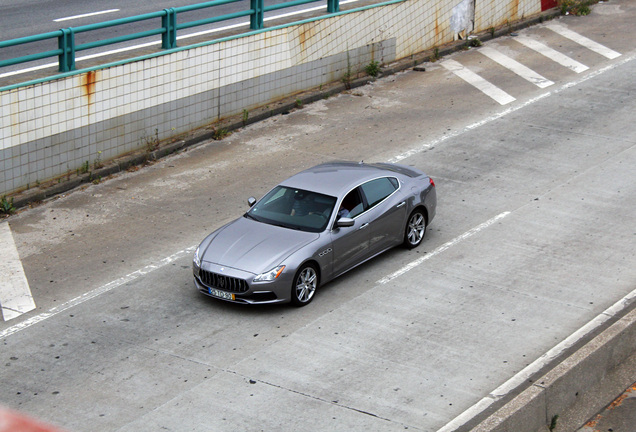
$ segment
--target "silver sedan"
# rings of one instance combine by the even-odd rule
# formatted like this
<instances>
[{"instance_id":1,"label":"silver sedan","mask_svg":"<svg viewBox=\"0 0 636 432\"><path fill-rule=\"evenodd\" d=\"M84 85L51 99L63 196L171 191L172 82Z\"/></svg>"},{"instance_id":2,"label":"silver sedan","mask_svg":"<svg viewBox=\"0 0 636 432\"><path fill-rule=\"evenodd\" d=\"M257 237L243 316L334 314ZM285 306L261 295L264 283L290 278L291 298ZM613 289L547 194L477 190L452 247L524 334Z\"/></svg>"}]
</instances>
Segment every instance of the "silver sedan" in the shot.
<instances>
[{"instance_id":1,"label":"silver sedan","mask_svg":"<svg viewBox=\"0 0 636 432\"><path fill-rule=\"evenodd\" d=\"M427 226L433 220L436 210L436 193L434 181L420 170L402 165L383 163L370 164L343 162L335 162L319 165L296 174L275 187L259 200L253 198L247 199L251 209L241 217L218 229L205 238L195 252L193 263L194 283L201 293L220 299L240 303L282 303L291 302L296 306L304 306L311 302L320 285L326 283L349 270L397 245L414 248L422 242Z\"/></svg>"}]
</instances>

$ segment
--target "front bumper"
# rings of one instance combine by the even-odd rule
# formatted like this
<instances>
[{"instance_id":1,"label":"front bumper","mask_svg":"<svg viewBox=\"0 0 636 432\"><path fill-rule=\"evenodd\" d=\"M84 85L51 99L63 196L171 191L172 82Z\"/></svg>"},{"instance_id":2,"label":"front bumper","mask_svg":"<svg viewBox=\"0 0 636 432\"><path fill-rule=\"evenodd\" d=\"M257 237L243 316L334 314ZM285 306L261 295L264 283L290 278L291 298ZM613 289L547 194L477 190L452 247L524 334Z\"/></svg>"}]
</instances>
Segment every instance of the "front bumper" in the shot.
<instances>
[{"instance_id":1,"label":"front bumper","mask_svg":"<svg viewBox=\"0 0 636 432\"><path fill-rule=\"evenodd\" d=\"M254 274L240 270L224 267L214 264L203 262L200 268L195 265L193 267L194 283L198 290L203 294L217 299L235 303L250 304L265 304L284 303L289 301L288 297L284 295L284 288L281 293L281 281L276 281L264 283L261 282L253 283Z\"/></svg>"}]
</instances>

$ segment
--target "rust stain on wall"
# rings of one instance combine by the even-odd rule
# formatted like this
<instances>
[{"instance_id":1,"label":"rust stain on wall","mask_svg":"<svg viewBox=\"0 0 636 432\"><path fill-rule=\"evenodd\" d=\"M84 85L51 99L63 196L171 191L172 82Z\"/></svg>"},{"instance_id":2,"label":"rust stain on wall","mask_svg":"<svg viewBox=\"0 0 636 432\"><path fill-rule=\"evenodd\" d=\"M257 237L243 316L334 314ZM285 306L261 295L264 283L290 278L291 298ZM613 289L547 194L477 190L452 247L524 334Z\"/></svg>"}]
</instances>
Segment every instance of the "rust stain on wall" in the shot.
<instances>
[{"instance_id":1,"label":"rust stain on wall","mask_svg":"<svg viewBox=\"0 0 636 432\"><path fill-rule=\"evenodd\" d=\"M94 103L94 97L96 89L97 75L97 71L91 71L86 74L82 76L82 94L87 98L89 107Z\"/></svg>"},{"instance_id":2,"label":"rust stain on wall","mask_svg":"<svg viewBox=\"0 0 636 432\"><path fill-rule=\"evenodd\" d=\"M436 45L439 43L441 36L441 30L439 20L439 4L436 8L435 13L435 40L434 45Z\"/></svg>"},{"instance_id":3,"label":"rust stain on wall","mask_svg":"<svg viewBox=\"0 0 636 432\"><path fill-rule=\"evenodd\" d=\"M299 41L301 52L304 52L306 49L306 43L314 36L315 32L315 28L313 24L302 24L299 29Z\"/></svg>"},{"instance_id":4,"label":"rust stain on wall","mask_svg":"<svg viewBox=\"0 0 636 432\"><path fill-rule=\"evenodd\" d=\"M512 0L511 5L511 17L512 19L516 19L518 18L519 4L519 0Z\"/></svg>"}]
</instances>

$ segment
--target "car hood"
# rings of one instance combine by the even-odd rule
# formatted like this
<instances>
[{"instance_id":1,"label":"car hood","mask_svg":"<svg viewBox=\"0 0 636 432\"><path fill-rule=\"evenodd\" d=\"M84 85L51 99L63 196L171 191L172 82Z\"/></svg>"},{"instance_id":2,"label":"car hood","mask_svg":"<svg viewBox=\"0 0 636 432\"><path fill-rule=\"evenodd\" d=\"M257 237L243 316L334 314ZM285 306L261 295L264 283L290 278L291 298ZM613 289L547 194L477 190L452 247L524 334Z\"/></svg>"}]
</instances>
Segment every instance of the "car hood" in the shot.
<instances>
[{"instance_id":1,"label":"car hood","mask_svg":"<svg viewBox=\"0 0 636 432\"><path fill-rule=\"evenodd\" d=\"M319 238L319 234L295 230L259 222L242 217L221 228L211 235L212 239L201 255L202 261L229 267L257 274L270 270L280 264L286 258L298 249Z\"/></svg>"}]
</instances>

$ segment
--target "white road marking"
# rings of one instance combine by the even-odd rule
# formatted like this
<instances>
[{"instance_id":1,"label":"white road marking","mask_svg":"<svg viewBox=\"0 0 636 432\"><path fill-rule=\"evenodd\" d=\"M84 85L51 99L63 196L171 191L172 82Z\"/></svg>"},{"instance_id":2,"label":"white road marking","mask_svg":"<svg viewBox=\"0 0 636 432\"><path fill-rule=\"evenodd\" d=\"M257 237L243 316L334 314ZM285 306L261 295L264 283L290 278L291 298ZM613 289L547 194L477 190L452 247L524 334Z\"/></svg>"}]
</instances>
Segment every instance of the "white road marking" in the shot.
<instances>
[{"instance_id":1,"label":"white road marking","mask_svg":"<svg viewBox=\"0 0 636 432\"><path fill-rule=\"evenodd\" d=\"M0 332L0 339L4 338L45 320L73 307L85 302L124 284L134 280L153 271L163 267L182 257L193 253L197 246L192 246L176 253L163 259L156 264L152 264L109 283L86 293L71 300L46 312L33 317Z\"/></svg>"},{"instance_id":2,"label":"white road marking","mask_svg":"<svg viewBox=\"0 0 636 432\"><path fill-rule=\"evenodd\" d=\"M506 211L483 223L435 249L429 254L427 254L408 264L397 271L377 281L378 284L384 284L396 278L418 266L427 260L446 250L460 242L466 239L488 227L510 214L510 212Z\"/></svg>"},{"instance_id":3,"label":"white road marking","mask_svg":"<svg viewBox=\"0 0 636 432\"><path fill-rule=\"evenodd\" d=\"M620 61L593 72L578 80L567 83L562 86L558 89L542 94L523 103L495 114L455 132L449 133L439 138L395 156L387 161L395 163L419 153L423 152L440 144L447 140L460 136L474 129L485 125L526 107L535 103L545 98L559 93L564 90L571 88L606 72L636 59L636 54Z\"/></svg>"},{"instance_id":4,"label":"white road marking","mask_svg":"<svg viewBox=\"0 0 636 432\"><path fill-rule=\"evenodd\" d=\"M119 11L121 9L110 9L112 10L108 10L90 13L79 15L68 17L56 19L52 20L55 22L59 22L77 19L87 17L99 15L106 14Z\"/></svg>"},{"instance_id":5,"label":"white road marking","mask_svg":"<svg viewBox=\"0 0 636 432\"><path fill-rule=\"evenodd\" d=\"M609 59L613 59L621 56L621 54L594 41L571 30L558 24L549 24L547 28L566 38L567 38L599 54Z\"/></svg>"},{"instance_id":6,"label":"white road marking","mask_svg":"<svg viewBox=\"0 0 636 432\"><path fill-rule=\"evenodd\" d=\"M572 70L578 74L590 68L581 63L535 40L528 37L519 35L514 39L518 42L550 59Z\"/></svg>"},{"instance_id":7,"label":"white road marking","mask_svg":"<svg viewBox=\"0 0 636 432\"><path fill-rule=\"evenodd\" d=\"M508 104L516 99L507 93L492 84L456 61L451 59L442 62L441 65L481 91L502 105Z\"/></svg>"},{"instance_id":8,"label":"white road marking","mask_svg":"<svg viewBox=\"0 0 636 432\"><path fill-rule=\"evenodd\" d=\"M494 49L489 47L484 47L479 49L479 52L528 81L534 84L540 88L544 88L555 84L541 75L522 64Z\"/></svg>"},{"instance_id":9,"label":"white road marking","mask_svg":"<svg viewBox=\"0 0 636 432\"><path fill-rule=\"evenodd\" d=\"M162 41L156 41L137 45L84 56L76 58L76 62L78 62L101 57L120 53L139 49L153 46L160 45ZM178 41L207 34L224 31L249 25L249 21L240 23L219 28L197 32L177 37ZM58 63L56 62L10 72L0 74L0 78L12 76L58 66ZM320 6L301 10L265 18L264 19L265 22L290 16L297 15L326 8L326 6ZM340 5L357 2L361 0L348 0L340 2Z\"/></svg>"},{"instance_id":10,"label":"white road marking","mask_svg":"<svg viewBox=\"0 0 636 432\"><path fill-rule=\"evenodd\" d=\"M2 222L0 226L0 307L4 321L15 318L26 312L33 310L36 306L33 299L28 282L21 263L8 222Z\"/></svg>"}]
</instances>

